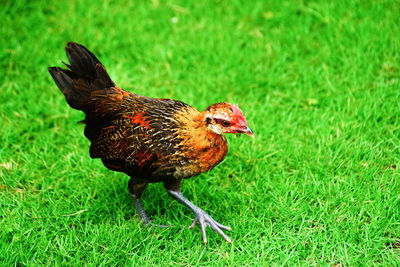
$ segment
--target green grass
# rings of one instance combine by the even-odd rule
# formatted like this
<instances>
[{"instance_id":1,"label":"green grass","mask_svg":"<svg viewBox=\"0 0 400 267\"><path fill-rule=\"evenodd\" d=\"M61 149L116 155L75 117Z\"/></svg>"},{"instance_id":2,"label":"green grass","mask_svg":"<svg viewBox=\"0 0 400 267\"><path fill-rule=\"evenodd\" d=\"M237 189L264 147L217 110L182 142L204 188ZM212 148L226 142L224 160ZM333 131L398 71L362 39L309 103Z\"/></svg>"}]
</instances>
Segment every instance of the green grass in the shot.
<instances>
[{"instance_id":1,"label":"green grass","mask_svg":"<svg viewBox=\"0 0 400 267\"><path fill-rule=\"evenodd\" d=\"M400 130L400 26L399 1L161 1L80 1L2 1L0 8L2 23L0 30L0 198L0 261L3 266L42 265L173 265L233 266L304 265L398 265L400 261ZM229 234L234 241L231 246L209 229L209 245L202 244L200 228L187 229L193 216L189 210L169 197L160 184L150 185L144 196L144 204L155 223L174 224L175 228L150 230L139 224L126 187L129 178L123 174L109 171L97 160L90 159L82 125L75 123L83 118L83 113L70 109L47 72L47 67L57 65L66 58L63 49L67 41L80 42L96 53L105 65L116 83L125 89L147 96L179 99L200 109L221 101L238 103L245 113L256 138L229 135L230 151L224 162L210 172L184 182L183 193L219 221L234 228Z\"/></svg>"}]
</instances>

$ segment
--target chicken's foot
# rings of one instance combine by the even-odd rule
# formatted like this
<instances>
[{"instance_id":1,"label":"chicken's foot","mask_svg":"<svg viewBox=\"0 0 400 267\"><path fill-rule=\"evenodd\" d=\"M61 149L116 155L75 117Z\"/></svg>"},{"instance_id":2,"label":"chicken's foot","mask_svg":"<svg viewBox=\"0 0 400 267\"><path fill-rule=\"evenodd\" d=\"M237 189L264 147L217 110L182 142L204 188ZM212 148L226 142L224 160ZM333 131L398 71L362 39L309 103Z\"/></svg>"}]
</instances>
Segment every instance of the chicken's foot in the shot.
<instances>
[{"instance_id":1,"label":"chicken's foot","mask_svg":"<svg viewBox=\"0 0 400 267\"><path fill-rule=\"evenodd\" d=\"M210 215L200 208L195 205L183 196L180 190L168 189L167 185L166 187L168 192L172 197L180 202L192 210L195 215L195 218L193 222L188 228L193 228L198 222L201 228L203 240L204 243L207 243L206 228L208 226L224 238L227 242L232 243L231 239L221 230L231 230L231 228L227 226L221 224L215 221Z\"/></svg>"}]
</instances>

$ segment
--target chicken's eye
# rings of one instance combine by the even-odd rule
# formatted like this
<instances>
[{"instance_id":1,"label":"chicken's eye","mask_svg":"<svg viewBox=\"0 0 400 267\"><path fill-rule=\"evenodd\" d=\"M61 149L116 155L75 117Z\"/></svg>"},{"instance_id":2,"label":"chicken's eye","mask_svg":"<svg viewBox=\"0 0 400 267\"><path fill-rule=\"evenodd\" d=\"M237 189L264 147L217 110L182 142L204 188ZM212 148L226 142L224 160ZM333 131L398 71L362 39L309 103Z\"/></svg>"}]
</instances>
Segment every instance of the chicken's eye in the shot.
<instances>
[{"instance_id":1,"label":"chicken's eye","mask_svg":"<svg viewBox=\"0 0 400 267\"><path fill-rule=\"evenodd\" d=\"M229 121L221 119L217 119L216 122L224 127L228 127L232 125L231 124Z\"/></svg>"},{"instance_id":2,"label":"chicken's eye","mask_svg":"<svg viewBox=\"0 0 400 267\"><path fill-rule=\"evenodd\" d=\"M223 120L222 122L222 126L227 127L229 127L231 125L229 121Z\"/></svg>"}]
</instances>

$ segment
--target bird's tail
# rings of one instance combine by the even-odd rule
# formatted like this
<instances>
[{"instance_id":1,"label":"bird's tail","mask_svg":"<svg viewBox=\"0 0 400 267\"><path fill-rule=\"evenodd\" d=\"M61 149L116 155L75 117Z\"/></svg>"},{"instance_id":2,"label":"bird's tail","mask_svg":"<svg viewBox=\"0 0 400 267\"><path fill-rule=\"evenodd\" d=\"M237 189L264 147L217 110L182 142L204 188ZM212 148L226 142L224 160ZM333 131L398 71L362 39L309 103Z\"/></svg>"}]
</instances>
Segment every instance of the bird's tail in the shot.
<instances>
[{"instance_id":1,"label":"bird's tail","mask_svg":"<svg viewBox=\"0 0 400 267\"><path fill-rule=\"evenodd\" d=\"M103 65L91 52L82 45L71 42L70 41L65 48L70 64L64 64L70 69L64 69L57 67L51 67L48 69L52 77L60 90L62 91L66 98L68 104L73 108L80 110L84 110L86 104L90 96L91 92L108 89L115 86L114 82L112 81Z\"/></svg>"}]
</instances>

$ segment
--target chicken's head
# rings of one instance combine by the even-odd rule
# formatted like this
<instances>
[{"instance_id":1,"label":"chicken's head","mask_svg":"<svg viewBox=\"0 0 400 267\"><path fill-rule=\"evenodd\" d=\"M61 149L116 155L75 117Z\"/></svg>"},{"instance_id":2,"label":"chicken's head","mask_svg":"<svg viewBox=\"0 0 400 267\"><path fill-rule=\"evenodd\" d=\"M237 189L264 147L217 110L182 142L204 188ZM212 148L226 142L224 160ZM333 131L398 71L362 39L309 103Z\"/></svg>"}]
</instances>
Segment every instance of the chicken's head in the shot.
<instances>
[{"instance_id":1,"label":"chicken's head","mask_svg":"<svg viewBox=\"0 0 400 267\"><path fill-rule=\"evenodd\" d=\"M239 107L235 104L225 103L218 103L210 106L205 110L205 117L208 128L212 131L218 134L233 133L235 134L240 133L248 135L254 137L254 135L250 128L248 127L247 122L242 112Z\"/></svg>"}]
</instances>

